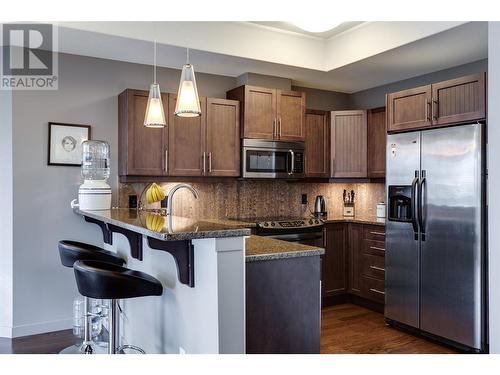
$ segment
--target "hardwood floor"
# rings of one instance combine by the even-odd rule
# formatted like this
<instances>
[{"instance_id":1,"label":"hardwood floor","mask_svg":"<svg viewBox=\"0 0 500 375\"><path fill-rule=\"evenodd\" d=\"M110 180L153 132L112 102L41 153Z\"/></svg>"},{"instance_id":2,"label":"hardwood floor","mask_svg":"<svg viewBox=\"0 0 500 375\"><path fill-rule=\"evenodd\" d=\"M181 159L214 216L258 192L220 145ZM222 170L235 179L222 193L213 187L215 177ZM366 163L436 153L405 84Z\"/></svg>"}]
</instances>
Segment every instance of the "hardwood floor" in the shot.
<instances>
[{"instance_id":1,"label":"hardwood floor","mask_svg":"<svg viewBox=\"0 0 500 375\"><path fill-rule=\"evenodd\" d=\"M321 354L372 354L376 353L413 354L439 354L458 353L454 350L420 337L414 336L390 327L386 325L382 314L367 309L353 304L343 304L335 306L324 308L322 312L321 349Z\"/></svg>"},{"instance_id":2,"label":"hardwood floor","mask_svg":"<svg viewBox=\"0 0 500 375\"><path fill-rule=\"evenodd\" d=\"M73 335L72 330L64 330L62 331L53 332L42 334L22 337L11 339L0 338L0 354L55 354L67 347L75 343L75 338Z\"/></svg>"},{"instance_id":3,"label":"hardwood floor","mask_svg":"<svg viewBox=\"0 0 500 375\"><path fill-rule=\"evenodd\" d=\"M384 318L382 314L367 309L353 304L343 304L323 309L322 314L321 347L321 354L365 354L384 353L419 354L458 353L454 350L419 337L414 336L385 325ZM17 338L12 340L8 339L0 339L0 354L49 354L56 353L74 343L74 338L71 330L66 330L38 335Z\"/></svg>"}]
</instances>

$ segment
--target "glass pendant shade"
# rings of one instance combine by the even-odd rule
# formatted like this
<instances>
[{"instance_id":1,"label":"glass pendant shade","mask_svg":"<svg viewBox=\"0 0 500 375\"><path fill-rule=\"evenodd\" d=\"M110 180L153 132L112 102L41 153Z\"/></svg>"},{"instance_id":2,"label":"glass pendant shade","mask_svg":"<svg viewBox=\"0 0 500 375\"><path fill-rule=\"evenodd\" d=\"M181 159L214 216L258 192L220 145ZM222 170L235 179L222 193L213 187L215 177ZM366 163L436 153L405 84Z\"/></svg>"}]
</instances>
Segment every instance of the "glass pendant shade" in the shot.
<instances>
[{"instance_id":1,"label":"glass pendant shade","mask_svg":"<svg viewBox=\"0 0 500 375\"><path fill-rule=\"evenodd\" d=\"M148 100L144 122L144 127L155 128L160 128L166 125L165 117L162 102L160 88L158 83L153 83L150 88Z\"/></svg>"},{"instance_id":2,"label":"glass pendant shade","mask_svg":"<svg viewBox=\"0 0 500 375\"><path fill-rule=\"evenodd\" d=\"M197 89L194 70L193 66L190 64L185 64L183 67L176 101L175 114L180 117L196 117L201 115L201 109Z\"/></svg>"}]
</instances>

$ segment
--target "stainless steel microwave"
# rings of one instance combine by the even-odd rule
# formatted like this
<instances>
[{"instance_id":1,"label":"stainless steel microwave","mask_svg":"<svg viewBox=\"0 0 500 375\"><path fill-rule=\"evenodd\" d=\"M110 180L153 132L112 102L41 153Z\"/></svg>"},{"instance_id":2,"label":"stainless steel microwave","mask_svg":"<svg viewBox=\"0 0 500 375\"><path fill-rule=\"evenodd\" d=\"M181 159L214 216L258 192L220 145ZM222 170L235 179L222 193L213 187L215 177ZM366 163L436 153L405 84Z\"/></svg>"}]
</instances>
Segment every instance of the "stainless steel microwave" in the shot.
<instances>
[{"instance_id":1,"label":"stainless steel microwave","mask_svg":"<svg viewBox=\"0 0 500 375\"><path fill-rule=\"evenodd\" d=\"M244 178L288 178L292 179L305 177L304 168L304 142L292 142L274 141L251 139L244 139L242 150L242 174Z\"/></svg>"}]
</instances>

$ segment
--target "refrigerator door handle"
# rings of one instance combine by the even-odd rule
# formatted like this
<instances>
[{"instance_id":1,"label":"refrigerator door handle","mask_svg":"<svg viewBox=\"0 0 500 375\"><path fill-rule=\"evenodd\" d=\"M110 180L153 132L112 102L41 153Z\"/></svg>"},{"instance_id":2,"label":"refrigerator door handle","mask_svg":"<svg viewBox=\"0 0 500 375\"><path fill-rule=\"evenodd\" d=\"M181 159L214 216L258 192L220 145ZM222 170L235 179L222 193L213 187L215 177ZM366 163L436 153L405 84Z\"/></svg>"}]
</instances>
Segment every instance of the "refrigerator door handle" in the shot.
<instances>
[{"instance_id":1,"label":"refrigerator door handle","mask_svg":"<svg viewBox=\"0 0 500 375\"><path fill-rule=\"evenodd\" d=\"M425 241L425 231L424 208L424 191L426 183L426 171L422 169L422 174L420 180L419 179L418 196L418 220L421 233L421 237L422 241Z\"/></svg>"},{"instance_id":2,"label":"refrigerator door handle","mask_svg":"<svg viewBox=\"0 0 500 375\"><path fill-rule=\"evenodd\" d=\"M419 228L418 230L417 213L417 207L416 209L417 203L417 186L419 178L418 177L418 171L415 171L415 177L412 182L411 187L411 209L412 223L414 234L414 239L418 241L418 234Z\"/></svg>"}]
</instances>

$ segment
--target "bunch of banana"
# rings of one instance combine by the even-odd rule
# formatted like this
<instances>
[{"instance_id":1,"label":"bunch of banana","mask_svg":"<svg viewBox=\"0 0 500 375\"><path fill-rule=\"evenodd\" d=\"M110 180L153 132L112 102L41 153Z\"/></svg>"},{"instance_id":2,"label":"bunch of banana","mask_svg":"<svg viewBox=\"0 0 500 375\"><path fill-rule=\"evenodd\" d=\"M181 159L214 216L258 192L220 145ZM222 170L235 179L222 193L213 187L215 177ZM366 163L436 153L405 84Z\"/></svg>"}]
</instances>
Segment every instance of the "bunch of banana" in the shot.
<instances>
[{"instance_id":1,"label":"bunch of banana","mask_svg":"<svg viewBox=\"0 0 500 375\"><path fill-rule=\"evenodd\" d=\"M146 216L146 227L150 230L158 232L161 232L164 227L165 223L165 217L164 217L160 215L148 213Z\"/></svg>"},{"instance_id":2,"label":"bunch of banana","mask_svg":"<svg viewBox=\"0 0 500 375\"><path fill-rule=\"evenodd\" d=\"M163 200L166 196L163 190L158 184L154 183L152 183L150 187L148 189L146 193L147 204L148 203L149 204Z\"/></svg>"}]
</instances>

